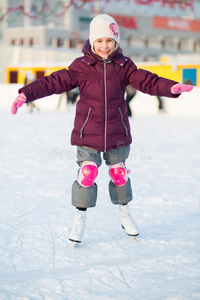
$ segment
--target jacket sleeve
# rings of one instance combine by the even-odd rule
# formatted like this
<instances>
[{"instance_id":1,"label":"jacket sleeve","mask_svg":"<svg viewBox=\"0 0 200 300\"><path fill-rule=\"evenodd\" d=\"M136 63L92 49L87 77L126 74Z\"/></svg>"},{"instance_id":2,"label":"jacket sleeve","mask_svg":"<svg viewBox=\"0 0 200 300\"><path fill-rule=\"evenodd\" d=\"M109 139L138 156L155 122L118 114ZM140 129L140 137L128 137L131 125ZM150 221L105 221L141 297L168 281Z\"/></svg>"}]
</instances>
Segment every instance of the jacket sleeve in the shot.
<instances>
[{"instance_id":1,"label":"jacket sleeve","mask_svg":"<svg viewBox=\"0 0 200 300\"><path fill-rule=\"evenodd\" d=\"M66 69L62 69L62 70L57 71L48 76L46 76L27 85L19 89L19 93L23 92L27 98L27 102L30 102L35 100L41 98L52 95L53 94L60 94L66 91L68 91L77 87L77 80L75 72Z\"/></svg>"},{"instance_id":2,"label":"jacket sleeve","mask_svg":"<svg viewBox=\"0 0 200 300\"><path fill-rule=\"evenodd\" d=\"M132 63L128 71L128 83L134 87L136 89L144 93L146 93L150 95L159 96L163 96L168 97L175 98L179 97L179 95L175 95L171 93L171 87L178 82L171 80L170 80L166 78L160 77L156 74L155 74L143 69L137 69L137 68L133 62Z\"/></svg>"}]
</instances>

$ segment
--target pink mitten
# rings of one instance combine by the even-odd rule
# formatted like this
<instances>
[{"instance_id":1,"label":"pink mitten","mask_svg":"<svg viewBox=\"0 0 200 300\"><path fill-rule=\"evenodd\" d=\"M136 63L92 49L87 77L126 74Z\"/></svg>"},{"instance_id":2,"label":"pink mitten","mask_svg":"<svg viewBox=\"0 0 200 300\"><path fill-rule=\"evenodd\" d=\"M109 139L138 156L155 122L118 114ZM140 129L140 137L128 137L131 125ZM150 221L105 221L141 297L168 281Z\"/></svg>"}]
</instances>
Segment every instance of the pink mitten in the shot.
<instances>
[{"instance_id":1,"label":"pink mitten","mask_svg":"<svg viewBox=\"0 0 200 300\"><path fill-rule=\"evenodd\" d=\"M20 108L26 101L26 97L24 93L22 93L24 92L20 93L16 99L14 101L12 105L11 110L12 114L14 114L14 116L17 112L18 108Z\"/></svg>"},{"instance_id":2,"label":"pink mitten","mask_svg":"<svg viewBox=\"0 0 200 300\"><path fill-rule=\"evenodd\" d=\"M176 84L174 84L171 88L171 93L174 94L179 94L183 92L189 92L194 88L190 85L186 85L178 83Z\"/></svg>"}]
</instances>

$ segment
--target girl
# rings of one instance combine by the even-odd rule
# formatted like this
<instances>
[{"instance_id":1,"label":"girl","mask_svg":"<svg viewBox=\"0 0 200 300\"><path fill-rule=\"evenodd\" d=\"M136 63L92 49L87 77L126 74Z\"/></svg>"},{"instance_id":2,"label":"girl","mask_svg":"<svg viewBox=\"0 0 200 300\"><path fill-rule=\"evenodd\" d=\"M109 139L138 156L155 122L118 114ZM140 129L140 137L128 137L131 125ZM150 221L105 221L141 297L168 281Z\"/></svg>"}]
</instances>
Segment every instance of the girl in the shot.
<instances>
[{"instance_id":1,"label":"girl","mask_svg":"<svg viewBox=\"0 0 200 300\"><path fill-rule=\"evenodd\" d=\"M82 241L85 228L87 208L95 206L97 197L97 186L95 182L98 173L98 169L102 164L101 152L103 152L103 158L107 166L110 177L109 188L110 197L113 204L119 205L119 218L122 226L128 235L133 236L137 236L139 232L129 210L128 204L132 199L132 195L131 184L125 164L125 162L129 155L130 145L132 141L126 103L124 96L126 88L129 84L139 91L152 95L176 98L183 92L192 90L192 86L187 86L165 78L162 78L143 69L137 69L136 65L127 57L123 56L122 51L119 46L120 35L119 28L115 20L111 16L103 14L99 14L91 21L89 38L86 42L83 49L84 56L78 58L74 60L68 69L64 69L53 73L24 87L19 90L19 95L15 100L12 106L12 113L16 114L17 110L23 103L27 103L46 96L54 94L60 94L66 91L79 87L80 91L80 99L77 104L73 131L71 137L71 144L77 146L77 162L80 167L77 178L72 187L72 205L76 207L76 212L74 222L69 237L70 241L78 242Z\"/></svg>"}]
</instances>

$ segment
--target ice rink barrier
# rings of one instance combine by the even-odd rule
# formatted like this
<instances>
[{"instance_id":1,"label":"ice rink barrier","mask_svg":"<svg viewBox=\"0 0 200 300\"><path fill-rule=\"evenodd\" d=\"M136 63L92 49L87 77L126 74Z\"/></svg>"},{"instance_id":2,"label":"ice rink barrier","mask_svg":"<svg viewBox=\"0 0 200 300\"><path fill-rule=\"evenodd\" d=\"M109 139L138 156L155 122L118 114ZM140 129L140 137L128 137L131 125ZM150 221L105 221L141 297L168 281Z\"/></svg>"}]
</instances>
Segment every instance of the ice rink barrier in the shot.
<instances>
[{"instance_id":1,"label":"ice rink barrier","mask_svg":"<svg viewBox=\"0 0 200 300\"><path fill-rule=\"evenodd\" d=\"M165 112L171 115L190 116L196 116L200 117L200 87L194 87L193 91L189 93L183 93L178 99L174 99L168 98L163 97L165 108ZM154 114L158 114L158 102L156 97L145 94L138 92L135 97L131 102L131 106L134 115L139 114L150 115ZM12 103L18 94L18 89L23 85L19 84L0 84L0 91L1 96L0 101L0 109L10 109ZM40 110L49 111L57 110L60 95L51 95L53 96L46 97L35 102L40 109ZM59 109L62 110L66 110L70 107L66 103L66 97L64 94L62 97L62 103ZM23 112L27 112L25 104L21 109Z\"/></svg>"}]
</instances>

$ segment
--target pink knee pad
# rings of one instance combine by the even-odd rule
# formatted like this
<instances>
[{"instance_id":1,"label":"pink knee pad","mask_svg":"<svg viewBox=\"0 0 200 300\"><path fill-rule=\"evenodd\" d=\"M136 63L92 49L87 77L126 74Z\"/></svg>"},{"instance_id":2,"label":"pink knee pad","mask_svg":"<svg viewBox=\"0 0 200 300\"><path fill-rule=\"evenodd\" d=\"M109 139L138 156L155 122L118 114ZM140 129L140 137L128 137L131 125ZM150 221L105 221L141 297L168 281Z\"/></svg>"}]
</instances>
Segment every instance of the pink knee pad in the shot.
<instances>
[{"instance_id":1,"label":"pink knee pad","mask_svg":"<svg viewBox=\"0 0 200 300\"><path fill-rule=\"evenodd\" d=\"M119 163L114 165L109 165L109 175L111 178L114 184L118 186L122 186L125 185L128 180L128 174L130 171L126 169L125 164L122 162Z\"/></svg>"},{"instance_id":2,"label":"pink knee pad","mask_svg":"<svg viewBox=\"0 0 200 300\"><path fill-rule=\"evenodd\" d=\"M81 165L78 176L77 175L77 180L80 185L84 187L89 187L93 186L96 176L97 178L98 172L98 168L96 163L92 161L84 161Z\"/></svg>"}]
</instances>

